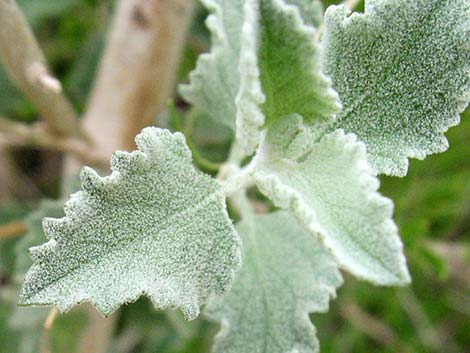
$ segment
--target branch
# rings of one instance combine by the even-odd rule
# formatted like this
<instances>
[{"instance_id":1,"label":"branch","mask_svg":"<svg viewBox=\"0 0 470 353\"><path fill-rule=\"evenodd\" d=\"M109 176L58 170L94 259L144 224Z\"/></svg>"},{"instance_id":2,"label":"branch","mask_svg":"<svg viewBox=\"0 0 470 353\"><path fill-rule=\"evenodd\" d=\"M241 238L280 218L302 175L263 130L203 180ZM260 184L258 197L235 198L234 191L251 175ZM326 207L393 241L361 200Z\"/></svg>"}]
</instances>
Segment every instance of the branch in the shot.
<instances>
[{"instance_id":1,"label":"branch","mask_svg":"<svg viewBox=\"0 0 470 353\"><path fill-rule=\"evenodd\" d=\"M351 302L347 302L340 306L340 314L359 330L363 332L378 343L384 346L390 346L397 343L397 339L392 329L382 321L375 317L364 311L357 305Z\"/></svg>"},{"instance_id":2,"label":"branch","mask_svg":"<svg viewBox=\"0 0 470 353\"><path fill-rule=\"evenodd\" d=\"M61 83L48 72L45 58L25 18L14 0L0 0L0 58L8 74L25 95L36 107L43 118L47 121L51 131L58 135L64 136L73 135L78 136L80 131L79 124L72 106L65 96L61 94Z\"/></svg>"},{"instance_id":3,"label":"branch","mask_svg":"<svg viewBox=\"0 0 470 353\"><path fill-rule=\"evenodd\" d=\"M410 288L402 288L396 292L398 299L404 310L411 320L423 345L432 352L441 352L445 351L454 352L458 351L457 345L453 340L452 336L447 336L441 331L435 327L433 323L428 317L419 300Z\"/></svg>"},{"instance_id":4,"label":"branch","mask_svg":"<svg viewBox=\"0 0 470 353\"><path fill-rule=\"evenodd\" d=\"M109 165L108 158L99 155L86 143L82 140L74 137L59 137L53 134L45 128L45 126L40 124L30 125L19 123L0 117L0 140L4 145L42 148L70 153L78 158L81 162L95 166L101 167Z\"/></svg>"},{"instance_id":5,"label":"branch","mask_svg":"<svg viewBox=\"0 0 470 353\"><path fill-rule=\"evenodd\" d=\"M167 108L173 125L177 131L182 132L186 138L186 142L188 146L191 151L195 165L200 169L205 172L210 173L218 172L221 166L220 163L213 162L207 159L202 155L191 136L191 132L194 126L195 114L187 114L185 118L185 123L183 123L183 118L175 106L173 101L171 99L167 104Z\"/></svg>"},{"instance_id":6,"label":"branch","mask_svg":"<svg viewBox=\"0 0 470 353\"><path fill-rule=\"evenodd\" d=\"M459 281L463 286L470 284L470 268L469 264L470 254L470 248L466 242L459 242L440 240L430 240L425 243L427 247L445 261L448 268L450 278Z\"/></svg>"},{"instance_id":7,"label":"branch","mask_svg":"<svg viewBox=\"0 0 470 353\"><path fill-rule=\"evenodd\" d=\"M60 313L57 307L55 306L54 306L49 313L44 323L44 328L46 331L50 331L55 320L59 314Z\"/></svg>"},{"instance_id":8,"label":"branch","mask_svg":"<svg viewBox=\"0 0 470 353\"><path fill-rule=\"evenodd\" d=\"M254 185L255 181L253 176L255 167L255 163L251 163L246 166L242 168L235 164L225 163L220 170L218 177L218 180L222 182L222 187L223 191L226 196L231 196L241 190L245 190Z\"/></svg>"},{"instance_id":9,"label":"branch","mask_svg":"<svg viewBox=\"0 0 470 353\"><path fill-rule=\"evenodd\" d=\"M106 318L103 318L97 310L89 304L85 304L86 306L85 310L88 314L88 326L84 332L82 332L77 353L104 353L108 351L117 323L119 311L115 312Z\"/></svg>"},{"instance_id":10,"label":"branch","mask_svg":"<svg viewBox=\"0 0 470 353\"><path fill-rule=\"evenodd\" d=\"M153 125L157 114L164 110L168 100L174 92L177 68L191 18L195 2L191 0L174 0L170 1L152 0L121 0L118 5L116 16L114 22L100 67L98 76L85 118L85 127L93 136L108 136L108 139L95 139L100 151L110 154L117 148L134 149L134 137L146 126ZM108 132L118 130L110 137Z\"/></svg>"},{"instance_id":11,"label":"branch","mask_svg":"<svg viewBox=\"0 0 470 353\"><path fill-rule=\"evenodd\" d=\"M3 240L13 238L22 235L27 232L27 227L25 223L20 221L16 221L0 226L0 240Z\"/></svg>"}]
</instances>

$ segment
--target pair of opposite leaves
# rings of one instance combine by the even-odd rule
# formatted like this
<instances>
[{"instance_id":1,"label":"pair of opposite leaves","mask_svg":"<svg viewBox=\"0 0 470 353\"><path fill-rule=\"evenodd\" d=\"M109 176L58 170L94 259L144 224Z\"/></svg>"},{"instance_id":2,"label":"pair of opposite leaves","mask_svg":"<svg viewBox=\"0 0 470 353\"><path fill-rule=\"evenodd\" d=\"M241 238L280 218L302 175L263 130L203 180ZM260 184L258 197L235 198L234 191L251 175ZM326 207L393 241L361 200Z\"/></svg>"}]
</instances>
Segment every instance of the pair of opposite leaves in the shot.
<instances>
[{"instance_id":1,"label":"pair of opposite leaves","mask_svg":"<svg viewBox=\"0 0 470 353\"><path fill-rule=\"evenodd\" d=\"M380 284L401 284L409 280L392 214L392 203L377 193L378 183L368 166L367 158L377 171L404 176L408 157L419 157L447 148L443 132L456 123L469 98L470 57L468 43L470 4L466 1L383 0L367 1L365 15L349 14L345 7L332 7L326 13L324 42L324 70L330 75L343 105L341 112L329 79L321 72L320 45L314 39L315 7L311 1L252 0L205 0L212 13L207 22L213 34L213 51L202 55L189 85L181 91L195 106L232 127L248 151L260 143L252 176L260 189L278 205L291 211L307 230L319 236L339 264L356 275ZM51 241L30 251L35 263L27 275L20 301L25 304L56 304L62 311L83 300L92 301L105 315L145 292L158 308L180 307L189 319L198 316L199 306L212 296L225 293L240 265L240 241L225 210L225 196L218 182L194 170L183 136L151 127L138 136L139 151L131 153L117 152L112 159L112 176L102 178L86 167L82 174L83 191L73 195L65 207L66 218L44 221L44 231ZM279 215L284 225L274 228L276 216L262 216L256 221L245 220L238 228L244 242L244 263L231 292L223 299L212 299L207 312L226 326L215 346L224 351L241 352L235 343L247 333L235 324L249 325L264 317L264 343L251 338L251 352L310 352L316 346L307 312L325 309L327 301L341 281L336 268L316 242L295 226L285 213ZM246 291L255 293L252 311L237 310L237 297ZM292 257L270 257L285 247L302 253L298 261ZM287 331L276 319L277 310L293 320ZM330 271L318 272L319 258ZM335 128L356 134L363 143ZM283 278L292 280L287 287Z\"/></svg>"}]
</instances>

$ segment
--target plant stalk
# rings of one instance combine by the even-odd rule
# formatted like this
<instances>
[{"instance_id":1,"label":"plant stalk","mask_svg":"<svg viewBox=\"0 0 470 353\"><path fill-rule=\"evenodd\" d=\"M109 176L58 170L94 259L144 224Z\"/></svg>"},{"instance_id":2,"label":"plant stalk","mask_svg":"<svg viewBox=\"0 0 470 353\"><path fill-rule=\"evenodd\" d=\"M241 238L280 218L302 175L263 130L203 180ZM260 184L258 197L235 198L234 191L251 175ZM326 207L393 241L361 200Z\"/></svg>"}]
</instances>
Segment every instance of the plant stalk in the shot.
<instances>
[{"instance_id":1,"label":"plant stalk","mask_svg":"<svg viewBox=\"0 0 470 353\"><path fill-rule=\"evenodd\" d=\"M54 133L61 136L83 136L80 127L77 117L70 102L62 93L60 82L51 75L48 69L45 58L24 16L14 0L0 0L0 21L1 25L0 36L0 58L7 73L28 99L35 105L40 115L48 124L49 129Z\"/></svg>"}]
</instances>

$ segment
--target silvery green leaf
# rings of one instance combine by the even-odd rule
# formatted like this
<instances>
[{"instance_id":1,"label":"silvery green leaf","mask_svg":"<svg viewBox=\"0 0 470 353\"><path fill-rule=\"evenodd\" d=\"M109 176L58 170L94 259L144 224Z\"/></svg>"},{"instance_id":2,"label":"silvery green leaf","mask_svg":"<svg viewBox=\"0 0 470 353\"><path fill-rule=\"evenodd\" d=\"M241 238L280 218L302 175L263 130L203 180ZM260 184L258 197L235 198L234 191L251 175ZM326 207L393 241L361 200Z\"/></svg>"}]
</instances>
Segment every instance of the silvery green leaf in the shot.
<instances>
[{"instance_id":1,"label":"silvery green leaf","mask_svg":"<svg viewBox=\"0 0 470 353\"><path fill-rule=\"evenodd\" d=\"M63 207L63 200L43 200L37 209L32 212L24 219L27 227L27 232L16 245L16 256L15 271L16 269L15 277L18 281L22 281L25 275L32 264L31 258L29 256L28 249L32 247L41 245L46 239L42 226L42 220L47 217L59 218L64 216Z\"/></svg>"},{"instance_id":2,"label":"silvery green leaf","mask_svg":"<svg viewBox=\"0 0 470 353\"><path fill-rule=\"evenodd\" d=\"M459 124L459 115L466 107L470 99L470 2L466 0L367 0L364 14L352 13L344 6L331 6L325 14L325 68L341 98L344 108L335 126L356 134L367 146L370 162L379 172L391 175L403 176L407 173L408 158L424 158L429 154L443 152L449 145L443 133L450 127Z\"/></svg>"},{"instance_id":3,"label":"silvery green leaf","mask_svg":"<svg viewBox=\"0 0 470 353\"><path fill-rule=\"evenodd\" d=\"M190 75L190 84L180 86L180 92L184 98L198 109L208 114L211 118L220 122L234 130L236 113L235 98L239 91L240 77L238 70L238 65L240 53L240 37L243 21L243 6L244 0L201 0L210 12L206 24L211 33L212 45L211 52L202 54L199 58L196 69Z\"/></svg>"},{"instance_id":4,"label":"silvery green leaf","mask_svg":"<svg viewBox=\"0 0 470 353\"><path fill-rule=\"evenodd\" d=\"M211 13L206 22L212 34L212 47L210 52L200 56L196 69L190 75L190 84L181 86L180 91L184 98L198 109L207 113L212 118L234 129L236 124L237 135L243 144L247 153L251 154L260 142L260 131L266 122L274 120L287 113L298 113L315 123L323 124L329 122L338 109L337 94L332 90L329 79L321 73L318 46L315 39L315 29L310 25L319 25L322 15L322 4L316 0L248 0L244 1L210 0L202 0ZM265 107L270 115L265 116L266 112L261 106Z\"/></svg>"},{"instance_id":5,"label":"silvery green leaf","mask_svg":"<svg viewBox=\"0 0 470 353\"><path fill-rule=\"evenodd\" d=\"M397 228L392 219L393 203L378 193L379 182L368 165L365 145L357 140L353 134L346 135L340 130L326 136L312 146L308 152L304 149L311 139L302 129L274 129L269 132L258 156L255 176L258 188L278 206L291 211L302 225L314 235L320 238L342 267L356 276L380 285L402 285L410 281ZM302 119L298 116L291 116L289 126L302 126ZM281 155L273 148L279 143L288 146L286 154Z\"/></svg>"},{"instance_id":6,"label":"silvery green leaf","mask_svg":"<svg viewBox=\"0 0 470 353\"><path fill-rule=\"evenodd\" d=\"M84 168L81 177L83 191L73 194L65 206L65 217L61 219L45 219L43 225L46 236L50 239L48 243L30 250L34 263L26 276L20 299L21 305L56 305L62 312L83 301L91 301L103 314L108 315L123 303L135 301L142 294L149 296L157 308L175 307L181 309L190 320L199 314L199 307L212 294L221 294L226 292L240 261L239 239L225 210L225 199L218 182L195 170L191 163L191 154L185 143L183 135L156 128L146 128L136 139L139 150L132 153L116 152L111 161L112 175L103 178L90 168Z\"/></svg>"},{"instance_id":7,"label":"silvery green leaf","mask_svg":"<svg viewBox=\"0 0 470 353\"><path fill-rule=\"evenodd\" d=\"M237 119L237 135L245 146L247 152L251 153L260 142L261 130L288 115L294 113L304 116L304 121L319 136L323 133L327 125L331 124L336 113L340 108L337 94L331 87L331 80L322 73L320 48L317 41L315 28L304 22L298 7L283 0L268 0L252 1L248 0L245 5L245 23L243 28L240 65L241 83L240 92L237 101L238 112ZM290 3L307 5L305 1L297 0ZM257 36L257 42L253 39Z\"/></svg>"},{"instance_id":8,"label":"silvery green leaf","mask_svg":"<svg viewBox=\"0 0 470 353\"><path fill-rule=\"evenodd\" d=\"M260 0L246 0L243 8L244 20L242 29L240 59L239 65L240 79L240 88L236 100L236 106L237 110L236 119L236 130L237 138L247 154L252 154L260 142L260 128L264 125L265 117L259 107L265 102L266 98L262 90L260 78L260 71L258 59L259 38L258 34L260 26Z\"/></svg>"},{"instance_id":9,"label":"silvery green leaf","mask_svg":"<svg viewBox=\"0 0 470 353\"><path fill-rule=\"evenodd\" d=\"M205 312L208 317L221 323L222 328L215 340L214 353L286 353L290 352L305 353L318 352L319 346L315 331L308 314L312 312L327 312L329 300L335 296L335 291L342 283L342 279L335 263L320 243L303 230L287 212L277 212L271 214L247 218L237 225L237 229L243 241L243 265L235 280L231 291L224 297L212 298Z\"/></svg>"}]
</instances>

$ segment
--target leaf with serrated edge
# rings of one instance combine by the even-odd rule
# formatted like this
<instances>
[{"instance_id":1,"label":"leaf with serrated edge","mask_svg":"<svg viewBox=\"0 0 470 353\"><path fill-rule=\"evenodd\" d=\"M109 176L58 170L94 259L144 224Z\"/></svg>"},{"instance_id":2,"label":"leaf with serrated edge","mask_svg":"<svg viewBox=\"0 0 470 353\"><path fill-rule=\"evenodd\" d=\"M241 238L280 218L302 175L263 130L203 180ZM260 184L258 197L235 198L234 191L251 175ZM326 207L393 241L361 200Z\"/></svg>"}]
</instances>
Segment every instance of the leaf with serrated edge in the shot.
<instances>
[{"instance_id":1,"label":"leaf with serrated edge","mask_svg":"<svg viewBox=\"0 0 470 353\"><path fill-rule=\"evenodd\" d=\"M244 0L202 0L202 2L210 12L206 24L211 33L212 46L210 52L201 54L198 60L196 69L190 75L190 84L180 86L180 92L185 100L191 103L198 109L208 114L213 119L235 130L235 119L236 115L235 98L238 93L240 84L240 76L238 70L238 65L240 53L240 37L243 21L243 15L242 11Z\"/></svg>"},{"instance_id":2,"label":"leaf with serrated edge","mask_svg":"<svg viewBox=\"0 0 470 353\"><path fill-rule=\"evenodd\" d=\"M287 212L277 212L272 214L247 218L237 225L237 229L243 241L243 267L237 275L230 293L223 297L210 300L205 312L208 317L221 323L223 327L215 340L214 353L285 353L289 352L306 353L318 352L319 344L315 336L315 330L309 318L309 312L327 312L329 299L335 297L335 291L343 282L335 262L325 251L322 245L302 229Z\"/></svg>"},{"instance_id":3,"label":"leaf with serrated edge","mask_svg":"<svg viewBox=\"0 0 470 353\"><path fill-rule=\"evenodd\" d=\"M315 29L304 22L298 7L280 0L270 0L252 1L248 0L246 4L244 31L242 35L242 43L240 69L242 83L237 101L238 112L237 119L237 136L242 140L248 153L251 153L260 141L260 130L289 114L296 113L303 116L305 122L320 136L332 122L340 106L337 94L331 87L331 80L322 73L320 48L317 42ZM258 44L252 38L258 35Z\"/></svg>"},{"instance_id":4,"label":"leaf with serrated edge","mask_svg":"<svg viewBox=\"0 0 470 353\"><path fill-rule=\"evenodd\" d=\"M292 126L302 126L302 117L292 115L284 124L289 128L277 128L270 130L257 158L255 178L259 189L278 206L290 210L296 217L311 233L320 238L342 267L356 276L380 285L403 285L410 281L397 228L392 219L393 203L378 193L379 181L373 174L368 164L365 145L357 140L353 134L346 135L340 130L326 136L312 146L310 151L305 152L305 147L311 139L300 129L295 130ZM282 155L272 148L279 143L287 147L288 154Z\"/></svg>"},{"instance_id":5,"label":"leaf with serrated edge","mask_svg":"<svg viewBox=\"0 0 470 353\"><path fill-rule=\"evenodd\" d=\"M225 209L225 198L217 181L195 170L191 163L191 155L182 134L156 128L147 128L135 139L140 150L130 153L117 151L111 160L112 175L102 178L90 168L84 168L81 175L83 191L73 194L65 206L65 217L61 219L45 219L43 223L45 234L51 241L30 251L34 264L26 276L20 299L21 305L57 305L62 312L83 301L90 301L106 316L124 303L134 301L142 294L148 295L157 308L180 308L190 320L199 314L199 306L205 302L209 295L226 293L240 262L240 242Z\"/></svg>"},{"instance_id":6,"label":"leaf with serrated edge","mask_svg":"<svg viewBox=\"0 0 470 353\"><path fill-rule=\"evenodd\" d=\"M59 218L64 216L63 206L64 200L42 200L37 209L30 213L25 219L25 223L27 227L27 232L16 245L15 249L16 253L15 272L15 279L19 281L23 281L24 276L31 266L32 262L28 254L28 249L34 246L39 246L46 240L42 226L42 220L47 217Z\"/></svg>"},{"instance_id":7,"label":"leaf with serrated edge","mask_svg":"<svg viewBox=\"0 0 470 353\"><path fill-rule=\"evenodd\" d=\"M470 99L470 1L464 0L368 0L364 14L352 13L344 6L331 6L325 14L325 70L331 77L343 103L344 109L338 116L337 127L356 134L367 146L370 163L381 173L399 176L405 176L408 166L408 158L424 158L429 154L442 152L449 146L444 134L448 128L458 124L460 120L459 114L464 110Z\"/></svg>"},{"instance_id":8,"label":"leaf with serrated edge","mask_svg":"<svg viewBox=\"0 0 470 353\"><path fill-rule=\"evenodd\" d=\"M246 0L243 8L244 20L242 29L240 59L239 65L240 81L240 89L236 98L236 106L237 110L236 119L236 131L237 137L241 144L247 154L252 154L260 142L260 127L264 125L265 118L259 107L264 103L266 98L262 90L260 79L260 74L257 55L259 23L260 21L259 6L260 0Z\"/></svg>"}]
</instances>

